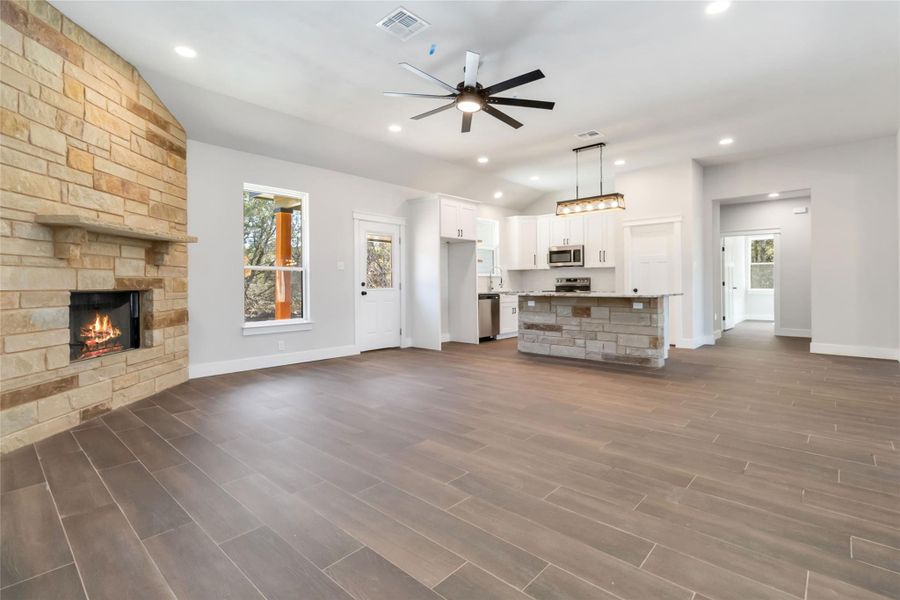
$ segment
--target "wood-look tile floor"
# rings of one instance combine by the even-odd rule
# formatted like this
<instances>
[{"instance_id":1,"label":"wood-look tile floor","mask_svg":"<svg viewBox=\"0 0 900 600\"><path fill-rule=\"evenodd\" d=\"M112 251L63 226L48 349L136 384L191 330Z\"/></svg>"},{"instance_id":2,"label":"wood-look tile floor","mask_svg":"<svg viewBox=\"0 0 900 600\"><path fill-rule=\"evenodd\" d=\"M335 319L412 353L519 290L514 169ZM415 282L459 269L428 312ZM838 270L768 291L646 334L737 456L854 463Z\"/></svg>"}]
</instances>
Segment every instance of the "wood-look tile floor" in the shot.
<instances>
[{"instance_id":1,"label":"wood-look tile floor","mask_svg":"<svg viewBox=\"0 0 900 600\"><path fill-rule=\"evenodd\" d=\"M774 338L770 325L747 323L726 334L719 346L674 352L665 370L646 371L517 354L514 339L474 346L448 345L444 353L393 349L349 358L195 380L2 458L2 599L224 598L401 600L411 598L458 600L507 599L638 600L861 599L900 596L900 369L895 362L810 355L806 340Z\"/></svg>"}]
</instances>

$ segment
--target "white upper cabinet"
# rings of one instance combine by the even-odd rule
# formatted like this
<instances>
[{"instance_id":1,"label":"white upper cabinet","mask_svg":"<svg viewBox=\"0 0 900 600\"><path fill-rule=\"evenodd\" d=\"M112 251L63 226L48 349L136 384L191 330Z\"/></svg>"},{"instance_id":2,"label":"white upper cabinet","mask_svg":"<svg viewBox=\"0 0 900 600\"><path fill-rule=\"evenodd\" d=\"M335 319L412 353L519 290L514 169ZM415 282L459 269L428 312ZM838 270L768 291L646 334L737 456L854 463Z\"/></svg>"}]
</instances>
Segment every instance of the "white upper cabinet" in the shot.
<instances>
[{"instance_id":1,"label":"white upper cabinet","mask_svg":"<svg viewBox=\"0 0 900 600\"><path fill-rule=\"evenodd\" d=\"M549 269L549 261L550 231L550 226L552 221L555 217L552 215L542 215L537 217L537 237L536 260L536 269Z\"/></svg>"},{"instance_id":2,"label":"white upper cabinet","mask_svg":"<svg viewBox=\"0 0 900 600\"><path fill-rule=\"evenodd\" d=\"M477 235L476 227L477 213L477 208L475 204L464 200L441 197L440 201L441 237L462 240L475 240Z\"/></svg>"},{"instance_id":3,"label":"white upper cabinet","mask_svg":"<svg viewBox=\"0 0 900 600\"><path fill-rule=\"evenodd\" d=\"M583 216L584 227L585 263L585 268L615 267L613 226L611 216L601 213Z\"/></svg>"},{"instance_id":4,"label":"white upper cabinet","mask_svg":"<svg viewBox=\"0 0 900 600\"><path fill-rule=\"evenodd\" d=\"M584 245L585 268L602 268L615 266L614 249L614 222L610 214L594 213L584 215L561 217L553 215L527 216L515 216L506 218L508 233L504 241L503 268L519 270L548 268L548 251L550 246Z\"/></svg>"},{"instance_id":5,"label":"white upper cabinet","mask_svg":"<svg viewBox=\"0 0 900 600\"><path fill-rule=\"evenodd\" d=\"M534 269L538 266L537 227L538 218L531 216L514 216L507 218L507 231L505 243L505 250L501 255L501 259L505 268L515 270Z\"/></svg>"},{"instance_id":6,"label":"white upper cabinet","mask_svg":"<svg viewBox=\"0 0 900 600\"><path fill-rule=\"evenodd\" d=\"M557 246L580 245L584 243L584 219L580 216L569 216L561 217L555 216L550 218L550 246Z\"/></svg>"}]
</instances>

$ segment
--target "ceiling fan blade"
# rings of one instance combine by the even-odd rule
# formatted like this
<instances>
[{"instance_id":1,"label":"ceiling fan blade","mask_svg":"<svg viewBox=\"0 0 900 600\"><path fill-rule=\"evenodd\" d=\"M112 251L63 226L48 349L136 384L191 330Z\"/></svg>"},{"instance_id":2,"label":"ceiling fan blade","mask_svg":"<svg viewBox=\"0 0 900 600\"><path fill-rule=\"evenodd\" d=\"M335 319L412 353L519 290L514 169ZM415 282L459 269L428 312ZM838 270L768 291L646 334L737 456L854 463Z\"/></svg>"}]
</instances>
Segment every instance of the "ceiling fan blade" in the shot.
<instances>
[{"instance_id":1,"label":"ceiling fan blade","mask_svg":"<svg viewBox=\"0 0 900 600\"><path fill-rule=\"evenodd\" d=\"M461 132L464 133L470 132L473 115L473 113L463 113L462 119L462 123Z\"/></svg>"},{"instance_id":2,"label":"ceiling fan blade","mask_svg":"<svg viewBox=\"0 0 900 600\"><path fill-rule=\"evenodd\" d=\"M466 56L464 76L464 86L469 87L475 87L477 82L477 76L480 59L480 55L474 52L467 51Z\"/></svg>"},{"instance_id":3,"label":"ceiling fan blade","mask_svg":"<svg viewBox=\"0 0 900 600\"><path fill-rule=\"evenodd\" d=\"M455 106L456 102L451 102L451 103L441 107L426 112L415 116L411 117L412 120L419 120L424 118L438 113L448 109Z\"/></svg>"},{"instance_id":4,"label":"ceiling fan blade","mask_svg":"<svg viewBox=\"0 0 900 600\"><path fill-rule=\"evenodd\" d=\"M529 83L546 77L539 69L487 87L483 91L484 94L488 95L500 92Z\"/></svg>"},{"instance_id":5,"label":"ceiling fan blade","mask_svg":"<svg viewBox=\"0 0 900 600\"><path fill-rule=\"evenodd\" d=\"M457 89L452 86L407 63L399 63L401 67L402 67L424 79L436 84L453 93L457 93Z\"/></svg>"},{"instance_id":6,"label":"ceiling fan blade","mask_svg":"<svg viewBox=\"0 0 900 600\"><path fill-rule=\"evenodd\" d=\"M443 99L454 98L456 94L441 95L425 94L414 93L396 92L383 92L384 96L393 97L407 97L420 98Z\"/></svg>"},{"instance_id":7,"label":"ceiling fan blade","mask_svg":"<svg viewBox=\"0 0 900 600\"><path fill-rule=\"evenodd\" d=\"M551 110L555 107L555 102L533 100L514 98L507 98L489 97L487 100L488 103L494 104L514 106Z\"/></svg>"},{"instance_id":8,"label":"ceiling fan blade","mask_svg":"<svg viewBox=\"0 0 900 600\"><path fill-rule=\"evenodd\" d=\"M514 119L505 113L496 109L489 105L485 105L483 108L484 112L500 120L510 126L517 129L523 126L522 123Z\"/></svg>"}]
</instances>

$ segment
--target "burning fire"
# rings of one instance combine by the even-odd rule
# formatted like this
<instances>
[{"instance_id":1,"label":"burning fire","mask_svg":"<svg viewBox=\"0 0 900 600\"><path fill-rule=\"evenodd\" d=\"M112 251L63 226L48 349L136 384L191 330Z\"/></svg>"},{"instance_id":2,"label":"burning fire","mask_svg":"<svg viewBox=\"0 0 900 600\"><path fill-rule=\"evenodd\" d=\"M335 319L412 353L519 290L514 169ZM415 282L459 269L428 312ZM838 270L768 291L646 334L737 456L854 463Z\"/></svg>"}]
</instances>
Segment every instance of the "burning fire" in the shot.
<instances>
[{"instance_id":1,"label":"burning fire","mask_svg":"<svg viewBox=\"0 0 900 600\"><path fill-rule=\"evenodd\" d=\"M101 315L95 312L95 319L91 322L83 326L80 330L80 335L85 345L81 353L80 358L87 358L100 355L109 352L122 349L122 345L114 340L121 335L121 330L113 325L110 320L109 315Z\"/></svg>"}]
</instances>

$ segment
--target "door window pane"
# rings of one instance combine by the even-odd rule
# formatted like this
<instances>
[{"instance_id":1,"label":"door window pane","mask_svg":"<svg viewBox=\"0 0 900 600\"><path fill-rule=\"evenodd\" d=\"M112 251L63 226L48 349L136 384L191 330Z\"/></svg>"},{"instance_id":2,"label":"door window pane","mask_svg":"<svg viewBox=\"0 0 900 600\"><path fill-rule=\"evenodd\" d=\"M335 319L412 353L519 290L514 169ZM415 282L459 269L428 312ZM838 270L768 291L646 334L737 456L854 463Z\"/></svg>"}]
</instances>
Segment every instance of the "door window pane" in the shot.
<instances>
[{"instance_id":1,"label":"door window pane","mask_svg":"<svg viewBox=\"0 0 900 600\"><path fill-rule=\"evenodd\" d=\"M368 289L377 289L392 288L392 237L387 235L381 235L368 233L367 238L366 272L367 285Z\"/></svg>"}]
</instances>

